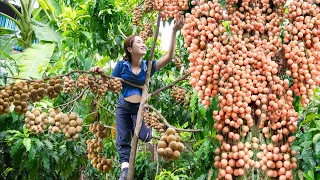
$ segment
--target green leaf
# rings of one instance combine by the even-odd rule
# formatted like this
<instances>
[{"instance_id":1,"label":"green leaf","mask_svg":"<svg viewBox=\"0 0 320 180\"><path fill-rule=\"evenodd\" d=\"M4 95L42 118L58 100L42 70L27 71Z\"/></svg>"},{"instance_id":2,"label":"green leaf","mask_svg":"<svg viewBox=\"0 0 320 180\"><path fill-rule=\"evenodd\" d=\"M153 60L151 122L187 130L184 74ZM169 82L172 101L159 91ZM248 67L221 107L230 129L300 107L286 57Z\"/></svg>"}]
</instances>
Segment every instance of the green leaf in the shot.
<instances>
[{"instance_id":1,"label":"green leaf","mask_svg":"<svg viewBox=\"0 0 320 180\"><path fill-rule=\"evenodd\" d=\"M36 147L32 146L32 147L29 152L28 156L29 160L30 161L34 160L36 153L37 150Z\"/></svg>"},{"instance_id":2,"label":"green leaf","mask_svg":"<svg viewBox=\"0 0 320 180\"><path fill-rule=\"evenodd\" d=\"M81 32L92 44L92 36L89 32L85 31L81 31Z\"/></svg>"},{"instance_id":3,"label":"green leaf","mask_svg":"<svg viewBox=\"0 0 320 180\"><path fill-rule=\"evenodd\" d=\"M42 159L42 162L44 167L46 171L50 170L50 162L48 158L49 157L44 156Z\"/></svg>"},{"instance_id":4,"label":"green leaf","mask_svg":"<svg viewBox=\"0 0 320 180\"><path fill-rule=\"evenodd\" d=\"M306 172L303 173L304 177L308 180L315 180L314 175L314 174L313 170L309 170L306 174Z\"/></svg>"},{"instance_id":5,"label":"green leaf","mask_svg":"<svg viewBox=\"0 0 320 180\"><path fill-rule=\"evenodd\" d=\"M228 28L231 23L231 21L224 21L223 20L222 25L227 28L227 26Z\"/></svg>"},{"instance_id":6,"label":"green leaf","mask_svg":"<svg viewBox=\"0 0 320 180\"><path fill-rule=\"evenodd\" d=\"M89 108L85 100L80 100L82 101L76 102L75 107L73 111L74 112L80 115L80 116L83 120L86 116L89 110L88 108Z\"/></svg>"},{"instance_id":7,"label":"green leaf","mask_svg":"<svg viewBox=\"0 0 320 180\"><path fill-rule=\"evenodd\" d=\"M92 59L90 58L86 58L83 60L84 70L85 70L89 71L92 66Z\"/></svg>"},{"instance_id":8,"label":"green leaf","mask_svg":"<svg viewBox=\"0 0 320 180\"><path fill-rule=\"evenodd\" d=\"M34 144L36 144L38 148L40 148L45 144L42 142L37 138L33 138L35 137L31 138L32 141L36 143Z\"/></svg>"},{"instance_id":9,"label":"green leaf","mask_svg":"<svg viewBox=\"0 0 320 180\"><path fill-rule=\"evenodd\" d=\"M44 0L38 0L39 5L41 6L44 11L48 10L49 8Z\"/></svg>"},{"instance_id":10,"label":"green leaf","mask_svg":"<svg viewBox=\"0 0 320 180\"><path fill-rule=\"evenodd\" d=\"M18 139L20 140L17 140L11 148L11 149L10 153L11 157L14 156L17 151L21 146L23 142L23 139Z\"/></svg>"},{"instance_id":11,"label":"green leaf","mask_svg":"<svg viewBox=\"0 0 320 180\"><path fill-rule=\"evenodd\" d=\"M300 126L306 123L310 122L316 118L316 117L320 117L320 114L311 113L307 115L305 119L305 120L302 121L300 125Z\"/></svg>"},{"instance_id":12,"label":"green leaf","mask_svg":"<svg viewBox=\"0 0 320 180\"><path fill-rule=\"evenodd\" d=\"M315 145L315 152L319 157L320 155L320 142L317 142Z\"/></svg>"},{"instance_id":13,"label":"green leaf","mask_svg":"<svg viewBox=\"0 0 320 180\"><path fill-rule=\"evenodd\" d=\"M32 27L34 31L36 36L39 40L53 42L58 42L60 41L60 37L58 33L52 28L47 25L42 27L41 26L33 25Z\"/></svg>"},{"instance_id":14,"label":"green leaf","mask_svg":"<svg viewBox=\"0 0 320 180\"><path fill-rule=\"evenodd\" d=\"M204 106L200 105L199 107L199 111L201 115L201 116L206 117L206 110Z\"/></svg>"},{"instance_id":15,"label":"green leaf","mask_svg":"<svg viewBox=\"0 0 320 180\"><path fill-rule=\"evenodd\" d=\"M316 140L317 142L320 137L320 133L316 134L313 138L313 143L316 143Z\"/></svg>"},{"instance_id":16,"label":"green leaf","mask_svg":"<svg viewBox=\"0 0 320 180\"><path fill-rule=\"evenodd\" d=\"M35 163L32 169L31 170L30 175L29 173L29 178L27 178L32 180L37 178L36 177L39 167L39 163Z\"/></svg>"},{"instance_id":17,"label":"green leaf","mask_svg":"<svg viewBox=\"0 0 320 180\"><path fill-rule=\"evenodd\" d=\"M5 132L13 134L17 134L21 135L23 134L19 131L15 130L8 130Z\"/></svg>"},{"instance_id":18,"label":"green leaf","mask_svg":"<svg viewBox=\"0 0 320 180\"><path fill-rule=\"evenodd\" d=\"M98 112L96 111L94 112L93 112L87 115L84 120L83 123L84 124L86 125L89 124L93 123L96 118L98 114Z\"/></svg>"},{"instance_id":19,"label":"green leaf","mask_svg":"<svg viewBox=\"0 0 320 180\"><path fill-rule=\"evenodd\" d=\"M29 138L24 138L23 143L26 148L26 151L29 151L31 147L31 139Z\"/></svg>"},{"instance_id":20,"label":"green leaf","mask_svg":"<svg viewBox=\"0 0 320 180\"><path fill-rule=\"evenodd\" d=\"M17 31L12 29L1 27L0 28L0 36L13 34L17 32Z\"/></svg>"},{"instance_id":21,"label":"green leaf","mask_svg":"<svg viewBox=\"0 0 320 180\"><path fill-rule=\"evenodd\" d=\"M53 146L51 142L47 140L45 140L43 141L46 146L49 150L52 150L53 148Z\"/></svg>"},{"instance_id":22,"label":"green leaf","mask_svg":"<svg viewBox=\"0 0 320 180\"><path fill-rule=\"evenodd\" d=\"M193 88L193 93L190 104L191 111L192 109L191 121L194 121L195 111L196 106L198 98L197 99L198 94L197 96L197 90L196 92Z\"/></svg>"},{"instance_id":23,"label":"green leaf","mask_svg":"<svg viewBox=\"0 0 320 180\"><path fill-rule=\"evenodd\" d=\"M30 47L26 49L23 53L17 54L15 56L16 60L19 60L18 67L20 71L20 72L16 77L20 78L24 78L28 79L32 77L32 78L41 79L42 75L38 70L40 66L45 68L47 67L55 47L55 44L45 43L47 44L34 44Z\"/></svg>"}]
</instances>

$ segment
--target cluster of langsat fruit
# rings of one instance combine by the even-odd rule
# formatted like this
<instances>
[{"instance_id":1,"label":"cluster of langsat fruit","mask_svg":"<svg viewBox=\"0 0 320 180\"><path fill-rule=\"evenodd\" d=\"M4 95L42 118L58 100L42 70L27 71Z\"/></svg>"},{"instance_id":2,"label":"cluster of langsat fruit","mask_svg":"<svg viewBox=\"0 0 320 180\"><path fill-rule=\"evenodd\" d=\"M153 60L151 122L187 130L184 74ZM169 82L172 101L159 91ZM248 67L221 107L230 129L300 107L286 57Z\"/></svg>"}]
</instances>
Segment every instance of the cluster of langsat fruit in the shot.
<instances>
[{"instance_id":1,"label":"cluster of langsat fruit","mask_svg":"<svg viewBox=\"0 0 320 180\"><path fill-rule=\"evenodd\" d=\"M80 88L85 88L89 83L89 78L86 74L83 74L79 75L79 76L77 80L77 87Z\"/></svg>"},{"instance_id":2,"label":"cluster of langsat fruit","mask_svg":"<svg viewBox=\"0 0 320 180\"><path fill-rule=\"evenodd\" d=\"M36 80L29 83L28 88L29 95L29 99L31 102L35 102L39 101L45 97L48 93L48 90L52 90L51 88L49 89L48 84L46 84L41 78L40 80Z\"/></svg>"},{"instance_id":3,"label":"cluster of langsat fruit","mask_svg":"<svg viewBox=\"0 0 320 180\"><path fill-rule=\"evenodd\" d=\"M115 93L119 93L122 89L122 84L120 80L118 79L111 79L103 78L95 76L91 77L89 77L88 83L91 91L95 94L97 94L102 97L105 95L106 91L110 90L111 91Z\"/></svg>"},{"instance_id":4,"label":"cluster of langsat fruit","mask_svg":"<svg viewBox=\"0 0 320 180\"><path fill-rule=\"evenodd\" d=\"M177 103L182 104L186 102L186 90L184 88L180 88L180 87L175 86L172 88L172 92L171 90L170 95Z\"/></svg>"},{"instance_id":5,"label":"cluster of langsat fruit","mask_svg":"<svg viewBox=\"0 0 320 180\"><path fill-rule=\"evenodd\" d=\"M47 91L49 99L52 99L58 97L63 88L62 83L63 85L63 80L58 78L59 77L53 77L51 78L50 78L49 82L49 86L47 87Z\"/></svg>"},{"instance_id":6,"label":"cluster of langsat fruit","mask_svg":"<svg viewBox=\"0 0 320 180\"><path fill-rule=\"evenodd\" d=\"M89 131L93 133L95 138L99 139L103 139L108 137L108 132L107 127L106 127L102 124L96 121L97 122L95 122L91 124L90 123L89 130Z\"/></svg>"},{"instance_id":7,"label":"cluster of langsat fruit","mask_svg":"<svg viewBox=\"0 0 320 180\"><path fill-rule=\"evenodd\" d=\"M11 91L10 87L6 87L5 89L1 90L0 95L0 115L6 114L10 112L10 103L11 105L10 96L13 101L13 97L9 94L13 92Z\"/></svg>"},{"instance_id":8,"label":"cluster of langsat fruit","mask_svg":"<svg viewBox=\"0 0 320 180\"><path fill-rule=\"evenodd\" d=\"M41 134L45 132L43 131L46 130L48 121L47 117L45 112L41 113L41 108L39 107L35 108L34 108L30 111L32 112L28 111L27 110L25 120L26 128L31 132L33 132L37 134Z\"/></svg>"},{"instance_id":9,"label":"cluster of langsat fruit","mask_svg":"<svg viewBox=\"0 0 320 180\"><path fill-rule=\"evenodd\" d=\"M14 111L21 115L22 114L27 112L28 111L28 107L29 93L28 86L26 82L22 81L23 82L19 82L12 85L13 101L13 105L15 106Z\"/></svg>"},{"instance_id":10,"label":"cluster of langsat fruit","mask_svg":"<svg viewBox=\"0 0 320 180\"><path fill-rule=\"evenodd\" d=\"M153 9L154 0L144 0L144 2L143 9L145 13L148 13L152 11Z\"/></svg>"},{"instance_id":11,"label":"cluster of langsat fruit","mask_svg":"<svg viewBox=\"0 0 320 180\"><path fill-rule=\"evenodd\" d=\"M72 112L71 113L65 114L63 116L62 122L63 128L63 132L66 138L68 138L68 140L76 139L79 138L79 134L82 130L83 129L82 127L83 121L76 113Z\"/></svg>"},{"instance_id":12,"label":"cluster of langsat fruit","mask_svg":"<svg viewBox=\"0 0 320 180\"><path fill-rule=\"evenodd\" d=\"M50 125L49 128L49 133L53 134L57 133L61 133L61 132L63 128L62 124L62 120L64 115L60 108L56 110L55 110L52 108L51 107L48 111L49 115L48 121Z\"/></svg>"},{"instance_id":13,"label":"cluster of langsat fruit","mask_svg":"<svg viewBox=\"0 0 320 180\"><path fill-rule=\"evenodd\" d=\"M180 58L176 56L173 60L174 63L178 70L181 70L183 66L182 62Z\"/></svg>"},{"instance_id":14,"label":"cluster of langsat fruit","mask_svg":"<svg viewBox=\"0 0 320 180\"><path fill-rule=\"evenodd\" d=\"M188 10L189 6L188 5L188 0L155 0L154 5L154 9L158 11L160 11L160 13L162 20L166 20L169 18L173 18L178 21L179 15L184 14L184 10Z\"/></svg>"},{"instance_id":15,"label":"cluster of langsat fruit","mask_svg":"<svg viewBox=\"0 0 320 180\"><path fill-rule=\"evenodd\" d=\"M104 146L103 140L91 139L93 140L88 140L86 141L87 147L88 158L93 166L93 167L97 169L98 171L107 173L109 171L113 169L112 164L112 160L110 159L105 158L102 153Z\"/></svg>"},{"instance_id":16,"label":"cluster of langsat fruit","mask_svg":"<svg viewBox=\"0 0 320 180\"><path fill-rule=\"evenodd\" d=\"M137 26L139 26L140 22L140 21L142 18L142 11L140 7L138 5L136 8L135 6L133 13L134 13L133 16L134 14L133 20L133 24Z\"/></svg>"},{"instance_id":17,"label":"cluster of langsat fruit","mask_svg":"<svg viewBox=\"0 0 320 180\"><path fill-rule=\"evenodd\" d=\"M145 23L144 26L143 30L141 31L139 35L143 40L144 42L147 41L147 40L150 36L151 38L153 34L152 25L151 23Z\"/></svg>"},{"instance_id":18,"label":"cluster of langsat fruit","mask_svg":"<svg viewBox=\"0 0 320 180\"><path fill-rule=\"evenodd\" d=\"M66 93L72 93L74 91L75 87L75 81L69 76L65 76L63 77L64 83L63 92Z\"/></svg>"},{"instance_id":19,"label":"cluster of langsat fruit","mask_svg":"<svg viewBox=\"0 0 320 180\"><path fill-rule=\"evenodd\" d=\"M165 126L164 124L159 122L160 117L158 115L147 110L144 113L144 120L146 124L147 129L148 128L152 127L157 131L161 133L163 133L165 130Z\"/></svg>"},{"instance_id":20,"label":"cluster of langsat fruit","mask_svg":"<svg viewBox=\"0 0 320 180\"><path fill-rule=\"evenodd\" d=\"M157 151L158 155L162 157L165 163L171 160L175 160L179 159L180 155L184 148L184 145L180 142L180 138L178 134L174 128L169 128L165 131L167 132L163 135L158 143L158 149Z\"/></svg>"}]
</instances>

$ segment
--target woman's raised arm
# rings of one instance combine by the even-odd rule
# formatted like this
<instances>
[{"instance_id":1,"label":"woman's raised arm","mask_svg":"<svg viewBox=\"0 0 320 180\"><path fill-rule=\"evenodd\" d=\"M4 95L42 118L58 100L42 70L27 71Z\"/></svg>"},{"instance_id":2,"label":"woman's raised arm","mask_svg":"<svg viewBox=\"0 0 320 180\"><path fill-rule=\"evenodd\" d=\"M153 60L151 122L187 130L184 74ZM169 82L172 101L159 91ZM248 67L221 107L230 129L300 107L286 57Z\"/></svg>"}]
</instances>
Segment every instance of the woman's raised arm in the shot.
<instances>
[{"instance_id":1,"label":"woman's raised arm","mask_svg":"<svg viewBox=\"0 0 320 180\"><path fill-rule=\"evenodd\" d=\"M156 62L156 70L158 70L160 69L167 64L172 60L174 55L176 43L176 35L177 31L181 29L183 26L184 25L184 21L183 16L181 16L179 21L173 26L172 31L170 43L168 51L164 56L157 61Z\"/></svg>"}]
</instances>

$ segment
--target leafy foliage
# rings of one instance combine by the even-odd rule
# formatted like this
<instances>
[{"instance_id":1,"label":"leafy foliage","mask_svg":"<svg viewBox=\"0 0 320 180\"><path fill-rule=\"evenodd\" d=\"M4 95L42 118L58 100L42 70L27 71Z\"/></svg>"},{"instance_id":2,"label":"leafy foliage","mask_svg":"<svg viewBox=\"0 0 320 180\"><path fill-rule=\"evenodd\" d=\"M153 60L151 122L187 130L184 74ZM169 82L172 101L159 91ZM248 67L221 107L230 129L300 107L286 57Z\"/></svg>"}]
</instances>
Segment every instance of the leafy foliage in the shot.
<instances>
[{"instance_id":1,"label":"leafy foliage","mask_svg":"<svg viewBox=\"0 0 320 180\"><path fill-rule=\"evenodd\" d=\"M318 87L314 92L313 100L308 106L307 110L301 113L303 121L301 121L300 126L300 131L296 133L296 138L297 138L292 147L293 150L294 148L297 152L297 157L299 166L305 173L303 174L306 179L320 179L320 108L319 104L320 100L320 90Z\"/></svg>"}]
</instances>

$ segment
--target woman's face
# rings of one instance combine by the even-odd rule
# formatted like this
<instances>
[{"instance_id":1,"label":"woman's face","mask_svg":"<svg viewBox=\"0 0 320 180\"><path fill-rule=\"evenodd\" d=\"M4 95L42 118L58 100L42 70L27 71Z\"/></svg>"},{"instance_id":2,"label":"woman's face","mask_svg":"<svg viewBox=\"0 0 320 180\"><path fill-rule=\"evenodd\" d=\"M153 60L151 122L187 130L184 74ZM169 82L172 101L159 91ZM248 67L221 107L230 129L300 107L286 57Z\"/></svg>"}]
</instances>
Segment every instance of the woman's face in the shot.
<instances>
[{"instance_id":1,"label":"woman's face","mask_svg":"<svg viewBox=\"0 0 320 180\"><path fill-rule=\"evenodd\" d=\"M136 36L135 35L133 43L131 48L129 48L129 53L130 51L132 55L135 56L144 56L146 54L147 48L142 39L140 38L142 37Z\"/></svg>"}]
</instances>

